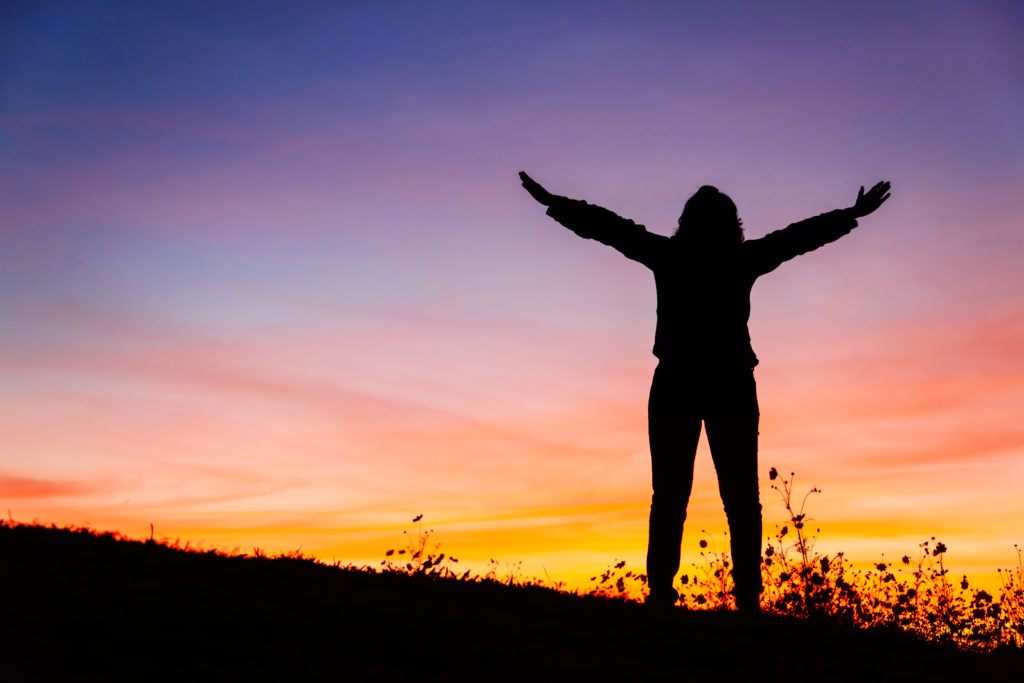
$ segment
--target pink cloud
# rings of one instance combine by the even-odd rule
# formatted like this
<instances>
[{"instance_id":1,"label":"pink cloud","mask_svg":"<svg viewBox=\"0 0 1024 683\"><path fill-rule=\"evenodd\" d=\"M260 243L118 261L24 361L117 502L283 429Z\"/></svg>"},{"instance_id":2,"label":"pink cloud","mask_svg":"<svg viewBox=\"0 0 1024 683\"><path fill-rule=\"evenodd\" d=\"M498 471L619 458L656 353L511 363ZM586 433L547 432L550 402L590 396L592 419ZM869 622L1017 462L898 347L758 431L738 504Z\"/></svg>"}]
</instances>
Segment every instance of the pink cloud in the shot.
<instances>
[{"instance_id":1,"label":"pink cloud","mask_svg":"<svg viewBox=\"0 0 1024 683\"><path fill-rule=\"evenodd\" d=\"M12 476L0 476L0 499L40 499L82 495L96 490L95 486L80 482L51 480Z\"/></svg>"}]
</instances>

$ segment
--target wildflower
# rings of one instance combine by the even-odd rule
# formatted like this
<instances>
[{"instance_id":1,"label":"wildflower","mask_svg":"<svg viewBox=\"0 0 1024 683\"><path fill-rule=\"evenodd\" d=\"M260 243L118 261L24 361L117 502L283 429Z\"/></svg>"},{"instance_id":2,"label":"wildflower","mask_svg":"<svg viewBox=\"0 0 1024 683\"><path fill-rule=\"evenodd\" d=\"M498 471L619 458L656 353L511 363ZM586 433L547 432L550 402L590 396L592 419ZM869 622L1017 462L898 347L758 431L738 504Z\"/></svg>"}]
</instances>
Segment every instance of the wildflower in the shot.
<instances>
[{"instance_id":1,"label":"wildflower","mask_svg":"<svg viewBox=\"0 0 1024 683\"><path fill-rule=\"evenodd\" d=\"M778 476L778 472L776 468L775 467L771 467L769 472L769 476L770 480L775 480Z\"/></svg>"},{"instance_id":2,"label":"wildflower","mask_svg":"<svg viewBox=\"0 0 1024 683\"><path fill-rule=\"evenodd\" d=\"M905 565L909 565L911 560L909 556L908 555L904 555L901 559L902 563Z\"/></svg>"},{"instance_id":3,"label":"wildflower","mask_svg":"<svg viewBox=\"0 0 1024 683\"><path fill-rule=\"evenodd\" d=\"M700 548L703 548L701 549L707 548L708 544L707 541L702 539L699 543Z\"/></svg>"},{"instance_id":4,"label":"wildflower","mask_svg":"<svg viewBox=\"0 0 1024 683\"><path fill-rule=\"evenodd\" d=\"M933 556L937 556L946 552L947 548L943 542L937 542L935 547L932 552Z\"/></svg>"},{"instance_id":5,"label":"wildflower","mask_svg":"<svg viewBox=\"0 0 1024 683\"><path fill-rule=\"evenodd\" d=\"M967 590L969 586L968 581L966 575L964 575L960 583L961 589L963 590Z\"/></svg>"},{"instance_id":6,"label":"wildflower","mask_svg":"<svg viewBox=\"0 0 1024 683\"><path fill-rule=\"evenodd\" d=\"M887 565L884 563L876 563L875 568L880 572L884 571L887 569Z\"/></svg>"},{"instance_id":7,"label":"wildflower","mask_svg":"<svg viewBox=\"0 0 1024 683\"><path fill-rule=\"evenodd\" d=\"M412 519L412 522L418 522L423 519L423 514L419 514Z\"/></svg>"}]
</instances>

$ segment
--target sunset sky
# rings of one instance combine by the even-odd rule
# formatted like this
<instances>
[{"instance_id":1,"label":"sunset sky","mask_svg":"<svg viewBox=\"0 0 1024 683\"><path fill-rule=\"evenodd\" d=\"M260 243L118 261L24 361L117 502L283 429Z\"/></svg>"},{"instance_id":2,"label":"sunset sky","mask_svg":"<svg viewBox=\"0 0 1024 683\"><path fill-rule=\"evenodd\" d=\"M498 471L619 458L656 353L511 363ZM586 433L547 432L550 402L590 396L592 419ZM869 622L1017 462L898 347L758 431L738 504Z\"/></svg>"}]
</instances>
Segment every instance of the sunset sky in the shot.
<instances>
[{"instance_id":1,"label":"sunset sky","mask_svg":"<svg viewBox=\"0 0 1024 683\"><path fill-rule=\"evenodd\" d=\"M684 200L701 184L713 184L736 199L749 238L854 201L859 186L892 180L891 201L843 240L787 264L755 285L751 321L761 412L762 499L768 532L783 514L766 476L772 465L824 490L809 503L822 548L866 561L912 553L932 535L947 543L953 569L990 582L1024 537L1024 4L966 1L889 3L399 2L361 3L3 3L0 19L0 512L17 520L82 525L178 539L205 547L303 551L328 560L378 562L419 512L466 567L522 561L522 573L577 583L619 558L642 567L650 489L645 406L654 360L655 291L651 272L601 244L580 239L546 217L518 183L521 168L556 192L600 203L664 235L671 232ZM725 520L703 436L683 551L688 562L703 528L720 547Z\"/></svg>"}]
</instances>

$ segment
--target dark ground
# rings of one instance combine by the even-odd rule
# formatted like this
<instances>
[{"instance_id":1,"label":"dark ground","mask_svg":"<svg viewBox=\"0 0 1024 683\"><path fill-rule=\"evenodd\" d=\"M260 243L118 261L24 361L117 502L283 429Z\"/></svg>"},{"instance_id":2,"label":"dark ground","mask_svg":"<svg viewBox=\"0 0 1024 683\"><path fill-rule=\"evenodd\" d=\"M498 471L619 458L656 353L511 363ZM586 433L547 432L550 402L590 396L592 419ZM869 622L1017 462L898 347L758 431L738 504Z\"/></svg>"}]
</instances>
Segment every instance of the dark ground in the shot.
<instances>
[{"instance_id":1,"label":"dark ground","mask_svg":"<svg viewBox=\"0 0 1024 683\"><path fill-rule=\"evenodd\" d=\"M537 588L441 580L334 568L299 559L259 559L186 552L154 543L123 541L86 532L7 524L0 526L0 678L6 681L115 680L298 680L316 676L325 680L454 679L494 680L565 679L766 681L777 680L843 681L934 680L1020 680L1024 658L1018 651L978 657L928 645L901 634L852 631L834 624L777 617L750 618L730 613L688 612L654 615L639 605L574 596Z\"/></svg>"}]
</instances>

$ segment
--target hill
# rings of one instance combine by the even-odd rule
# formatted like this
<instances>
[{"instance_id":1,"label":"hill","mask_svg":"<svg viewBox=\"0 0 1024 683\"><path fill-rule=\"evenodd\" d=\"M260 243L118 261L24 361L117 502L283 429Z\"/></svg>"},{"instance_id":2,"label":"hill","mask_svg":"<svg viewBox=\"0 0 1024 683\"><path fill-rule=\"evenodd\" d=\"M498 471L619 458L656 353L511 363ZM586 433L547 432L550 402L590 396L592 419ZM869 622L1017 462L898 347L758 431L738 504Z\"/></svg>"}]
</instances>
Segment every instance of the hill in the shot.
<instances>
[{"instance_id":1,"label":"hill","mask_svg":"<svg viewBox=\"0 0 1024 683\"><path fill-rule=\"evenodd\" d=\"M5 524L0 525L0 584L4 593L0 646L5 680L293 680L315 676L336 679L461 679L500 680L579 678L630 680L672 677L687 680L894 680L898 678L953 680L1019 673L1024 660L1019 652L974 655L929 645L901 633L856 631L829 623L768 616L748 617L732 613L675 611L654 615L638 604L568 594L534 586L509 586L496 582L451 580L332 566L297 557L268 558L188 551L154 542L131 541L86 530Z\"/></svg>"}]
</instances>

